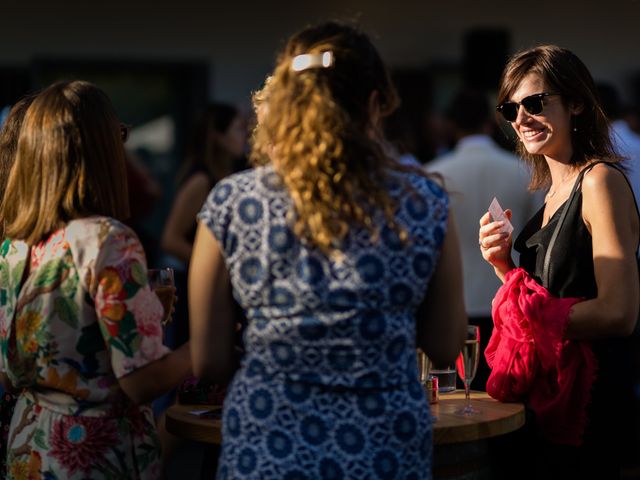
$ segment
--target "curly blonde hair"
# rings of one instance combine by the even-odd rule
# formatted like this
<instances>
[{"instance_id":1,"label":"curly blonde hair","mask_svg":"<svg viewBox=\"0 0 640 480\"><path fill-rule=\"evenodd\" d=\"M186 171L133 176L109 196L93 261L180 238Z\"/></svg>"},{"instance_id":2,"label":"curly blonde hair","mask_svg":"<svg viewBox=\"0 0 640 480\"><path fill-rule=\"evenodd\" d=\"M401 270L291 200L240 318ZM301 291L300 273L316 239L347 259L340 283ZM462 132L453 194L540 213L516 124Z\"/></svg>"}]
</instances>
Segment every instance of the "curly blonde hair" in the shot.
<instances>
[{"instance_id":1,"label":"curly blonde hair","mask_svg":"<svg viewBox=\"0 0 640 480\"><path fill-rule=\"evenodd\" d=\"M283 52L279 55L276 68L263 89L253 97L258 121L253 137L252 161L257 164L271 163L289 191L295 207L294 230L299 237L305 238L326 252L335 251L354 224L361 225L377 236L379 228L373 221L374 212L382 210L389 226L405 238L406 234L397 227L394 218L396 204L384 186L390 169L407 170L391 157L379 127L372 124L371 106L372 100L378 103L381 117L390 114L399 104L398 96L380 56L366 35L349 26L331 22L306 29L290 38ZM329 67L295 71L292 67L292 58L302 54L320 54L331 51L334 61Z\"/></svg>"}]
</instances>

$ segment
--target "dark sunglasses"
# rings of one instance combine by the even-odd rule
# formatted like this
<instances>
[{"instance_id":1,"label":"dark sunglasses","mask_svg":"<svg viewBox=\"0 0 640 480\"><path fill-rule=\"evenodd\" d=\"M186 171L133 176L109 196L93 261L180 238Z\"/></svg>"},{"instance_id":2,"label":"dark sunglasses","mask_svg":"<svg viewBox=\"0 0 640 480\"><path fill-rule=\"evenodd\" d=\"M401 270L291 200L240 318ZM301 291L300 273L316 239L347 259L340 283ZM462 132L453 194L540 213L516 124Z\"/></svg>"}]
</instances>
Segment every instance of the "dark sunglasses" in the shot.
<instances>
[{"instance_id":1,"label":"dark sunglasses","mask_svg":"<svg viewBox=\"0 0 640 480\"><path fill-rule=\"evenodd\" d=\"M544 97L559 95L555 93L540 93L528 96L522 99L521 102L509 102L511 101L504 102L496 107L496 109L503 117L507 122L514 122L517 117L520 105L522 105L527 113L531 115L537 115L543 112L544 104Z\"/></svg>"},{"instance_id":2,"label":"dark sunglasses","mask_svg":"<svg viewBox=\"0 0 640 480\"><path fill-rule=\"evenodd\" d=\"M132 127L132 126L128 124L120 123L119 127L122 140L123 144L124 142L125 144L129 137Z\"/></svg>"}]
</instances>

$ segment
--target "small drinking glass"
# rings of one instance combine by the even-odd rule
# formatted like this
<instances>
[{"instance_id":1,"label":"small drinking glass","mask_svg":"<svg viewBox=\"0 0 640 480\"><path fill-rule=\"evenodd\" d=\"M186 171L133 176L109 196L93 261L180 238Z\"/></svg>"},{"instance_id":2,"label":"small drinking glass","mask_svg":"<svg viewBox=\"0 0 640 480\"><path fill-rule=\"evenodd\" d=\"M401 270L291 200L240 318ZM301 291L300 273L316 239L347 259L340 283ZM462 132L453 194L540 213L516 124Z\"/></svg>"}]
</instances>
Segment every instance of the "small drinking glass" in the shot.
<instances>
[{"instance_id":1,"label":"small drinking glass","mask_svg":"<svg viewBox=\"0 0 640 480\"><path fill-rule=\"evenodd\" d=\"M464 384L465 392L465 406L454 413L462 415L471 415L481 412L472 406L470 398L470 385L476 373L478 367L479 361L480 331L478 326L467 325L466 338L464 345L456 362L458 374Z\"/></svg>"},{"instance_id":2,"label":"small drinking glass","mask_svg":"<svg viewBox=\"0 0 640 480\"><path fill-rule=\"evenodd\" d=\"M154 291L162 304L165 312L165 315L162 322L164 326L171 321L172 315L172 310L175 297L175 291L174 272L172 268L161 268L159 269L149 269L147 275L150 288Z\"/></svg>"},{"instance_id":3,"label":"small drinking glass","mask_svg":"<svg viewBox=\"0 0 640 480\"><path fill-rule=\"evenodd\" d=\"M430 371L432 375L438 378L439 393L449 393L456 390L456 367L455 362L449 365L443 365L433 364Z\"/></svg>"}]
</instances>

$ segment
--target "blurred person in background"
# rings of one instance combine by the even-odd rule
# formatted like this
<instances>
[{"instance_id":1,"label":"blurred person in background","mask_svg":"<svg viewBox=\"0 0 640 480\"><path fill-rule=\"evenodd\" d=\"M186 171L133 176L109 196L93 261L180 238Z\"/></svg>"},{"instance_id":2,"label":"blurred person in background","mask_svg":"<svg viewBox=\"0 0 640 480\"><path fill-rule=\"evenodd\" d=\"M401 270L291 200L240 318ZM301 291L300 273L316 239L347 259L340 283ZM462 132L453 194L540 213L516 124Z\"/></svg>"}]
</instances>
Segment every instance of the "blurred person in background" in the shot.
<instances>
[{"instance_id":1,"label":"blurred person in background","mask_svg":"<svg viewBox=\"0 0 640 480\"><path fill-rule=\"evenodd\" d=\"M188 265L191 255L196 228L196 216L211 189L222 179L234 172L245 152L247 133L245 120L240 112L234 106L221 103L211 103L197 121L191 134L187 149L186 160L179 174L178 181L180 185L162 235L162 247L165 252L175 257L185 265Z\"/></svg>"},{"instance_id":2,"label":"blurred person in background","mask_svg":"<svg viewBox=\"0 0 640 480\"><path fill-rule=\"evenodd\" d=\"M211 189L222 179L234 172L245 151L247 135L245 120L238 110L233 106L221 103L211 103L196 122L188 143L186 161L179 174L179 188L163 231L161 245L164 252L175 259L169 264L175 269L175 280L178 294L186 300L187 284L187 267L190 261L197 224L196 216ZM171 347L179 345L188 340L188 306L186 301L176 303L176 321L169 324L166 334Z\"/></svg>"},{"instance_id":3,"label":"blurred person in background","mask_svg":"<svg viewBox=\"0 0 640 480\"><path fill-rule=\"evenodd\" d=\"M5 123L6 119L7 118L12 107L11 105L4 105L0 110L0 126L1 126Z\"/></svg>"},{"instance_id":4,"label":"blurred person in background","mask_svg":"<svg viewBox=\"0 0 640 480\"><path fill-rule=\"evenodd\" d=\"M59 82L41 91L28 109L20 131L17 151L0 210L0 216L5 224L5 238L0 251L0 271L4 272L0 308L0 344L3 385L20 391L9 431L7 478L63 478L67 479L104 478L160 478L160 446L149 402L174 387L191 373L188 343L172 353L162 343L162 321L168 314L148 284L145 254L135 234L118 220L128 216L123 130L107 96L95 86L84 81Z\"/></svg>"},{"instance_id":5,"label":"blurred person in background","mask_svg":"<svg viewBox=\"0 0 640 480\"><path fill-rule=\"evenodd\" d=\"M618 166L620 159L612 144L608 120L603 112L591 74L579 58L568 50L552 45L546 45L517 53L511 58L504 70L498 95L498 110L511 125L518 137L518 152L532 168L531 188L548 189L543 206L527 223L514 242L514 249L520 253L521 268L517 269L512 258L512 234L500 233L502 222L492 221L488 212L481 218L479 236L481 254L493 267L497 276L504 282L523 271L555 299L582 299L572 306L563 322L563 341L586 341L598 361L595 382L577 401L584 402L586 419L579 444L556 442L538 436L537 422L527 422L526 428L517 435L523 435L524 444L509 436L505 436L500 462L506 466L506 478L512 478L516 470L521 478L578 478L617 479L626 455L637 462L637 445L634 441L633 372L629 371L632 346L630 335L637 323L640 298L636 253L640 237L638 210L628 180ZM535 467L530 469L521 468L525 463ZM588 366L590 360L586 356L582 363ZM565 407L576 410L575 404Z\"/></svg>"},{"instance_id":6,"label":"blurred person in background","mask_svg":"<svg viewBox=\"0 0 640 480\"><path fill-rule=\"evenodd\" d=\"M10 171L14 163L21 126L26 112L33 100L34 96L25 96L9 109L3 123L0 127L0 204L5 191ZM6 478L6 463L7 443L9 439L9 429L17 397L15 393L0 386L0 478ZM4 240L4 222L0 218L0 238ZM3 368L2 361L0 356L0 368Z\"/></svg>"},{"instance_id":7,"label":"blurred person in background","mask_svg":"<svg viewBox=\"0 0 640 480\"><path fill-rule=\"evenodd\" d=\"M158 255L159 243L157 237L145 223L153 212L162 196L163 190L161 185L144 163L138 153L126 149L126 158L127 187L129 194L129 205L130 215L124 223L134 231L142 243L147 259L148 265L155 267L158 263ZM129 131L127 126L125 131Z\"/></svg>"},{"instance_id":8,"label":"blurred person in background","mask_svg":"<svg viewBox=\"0 0 640 480\"><path fill-rule=\"evenodd\" d=\"M457 142L453 151L437 158L427 164L428 171L441 173L451 194L452 209L455 213L456 226L459 233L463 265L465 303L470 324L479 325L481 330L481 352L485 349L492 332L491 302L500 285L500 281L478 251L477 237L477 221L486 211L493 198L497 198L501 205L510 209L514 218L522 222L514 224L516 229L522 227L526 219L533 215L542 203L542 198L538 198L527 191L529 175L525 165L514 155L500 148L491 138L496 123L492 118L488 100L482 92L468 88L456 92L447 108L445 114L455 132ZM489 370L483 355L471 388L485 391Z\"/></svg>"},{"instance_id":9,"label":"blurred person in background","mask_svg":"<svg viewBox=\"0 0 640 480\"><path fill-rule=\"evenodd\" d=\"M0 125L0 201L5 192L10 172L15 160L20 130L26 111L33 100L33 96L25 96L14 105L8 109L7 114ZM4 238L3 229L3 222L0 222L0 236Z\"/></svg>"},{"instance_id":10,"label":"blurred person in background","mask_svg":"<svg viewBox=\"0 0 640 480\"><path fill-rule=\"evenodd\" d=\"M181 300L177 302L175 320L165 326L165 344L175 349L189 339L189 311L187 299L187 269L191 256L197 225L196 216L210 191L218 182L238 169L246 149L247 132L245 117L236 107L223 103L211 103L197 119L187 145L186 160L178 176L179 188L164 228L161 243L165 256L162 264L173 267L177 292ZM191 377L177 392L178 396L187 403L221 403L224 393L224 386ZM174 451L184 442L166 432L163 412L173 402L177 393L171 392L154 402L154 408L163 445L165 463L170 464Z\"/></svg>"},{"instance_id":11,"label":"blurred person in background","mask_svg":"<svg viewBox=\"0 0 640 480\"><path fill-rule=\"evenodd\" d=\"M424 72L417 70L411 69L407 70L398 70L391 73L392 81L398 93L400 101L398 108L383 119L385 137L395 149L401 163L418 166L424 161L433 157L426 140L424 132L427 115L430 109L430 91L428 78Z\"/></svg>"},{"instance_id":12,"label":"blurred person in background","mask_svg":"<svg viewBox=\"0 0 640 480\"><path fill-rule=\"evenodd\" d=\"M366 35L347 25L327 23L300 31L287 41L261 102L253 152L258 168L231 176L217 184L201 210L189 275L189 296L193 359L196 374L223 381L233 376L224 402L221 456L217 478L295 478L431 478L433 420L417 372L416 345L436 361L451 362L457 357L463 342L466 323L457 237L446 191L421 169L403 165L389 157L381 120L397 107L397 96L381 58ZM245 353L239 368L234 350L235 325L231 294L246 312Z\"/></svg>"},{"instance_id":13,"label":"blurred person in background","mask_svg":"<svg viewBox=\"0 0 640 480\"><path fill-rule=\"evenodd\" d=\"M622 104L618 90L613 85L606 83L599 83L598 90L604 111L611 122L611 131L613 144L617 152L623 157L627 175L631 183L636 198L636 202L640 205L640 134L632 129L633 108L625 108Z\"/></svg>"}]
</instances>

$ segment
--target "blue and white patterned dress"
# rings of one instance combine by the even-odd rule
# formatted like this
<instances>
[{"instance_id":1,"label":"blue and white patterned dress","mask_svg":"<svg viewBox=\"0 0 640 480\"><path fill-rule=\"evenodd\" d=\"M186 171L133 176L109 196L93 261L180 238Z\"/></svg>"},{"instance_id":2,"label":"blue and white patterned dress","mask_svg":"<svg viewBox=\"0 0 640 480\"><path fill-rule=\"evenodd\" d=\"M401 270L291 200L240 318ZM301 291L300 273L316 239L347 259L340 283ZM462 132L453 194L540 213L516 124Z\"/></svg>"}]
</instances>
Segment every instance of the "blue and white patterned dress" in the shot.
<instances>
[{"instance_id":1,"label":"blue and white patterned dress","mask_svg":"<svg viewBox=\"0 0 640 480\"><path fill-rule=\"evenodd\" d=\"M223 415L223 440L218 479L431 479L432 423L428 404L417 378L415 312L422 300L440 254L448 215L448 195L433 182L416 174L397 173L389 183L389 193L400 200L396 220L410 235L405 244L391 228L382 229L379 241L373 241L365 229L353 228L344 242L342 259L329 258L294 235L286 216L293 208L289 195L271 167L262 167L229 177L215 185L198 217L209 227L222 246L235 297L246 312L245 357L228 390ZM377 224L385 225L382 213Z\"/></svg>"}]
</instances>

